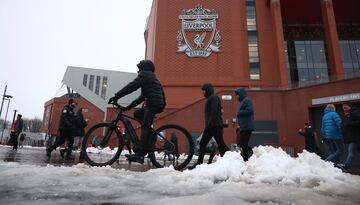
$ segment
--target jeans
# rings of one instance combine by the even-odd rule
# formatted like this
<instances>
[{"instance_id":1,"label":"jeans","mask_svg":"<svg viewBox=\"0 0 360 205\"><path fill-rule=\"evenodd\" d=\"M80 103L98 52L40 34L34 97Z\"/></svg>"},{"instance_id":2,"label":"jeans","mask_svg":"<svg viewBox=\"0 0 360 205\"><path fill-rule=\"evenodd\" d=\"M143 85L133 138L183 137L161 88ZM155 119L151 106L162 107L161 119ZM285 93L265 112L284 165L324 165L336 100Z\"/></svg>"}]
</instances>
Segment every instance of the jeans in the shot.
<instances>
[{"instance_id":1,"label":"jeans","mask_svg":"<svg viewBox=\"0 0 360 205\"><path fill-rule=\"evenodd\" d=\"M337 140L331 139L326 139L326 141L325 141L328 146L329 150L329 155L326 159L326 161L330 161L336 164L339 163L341 154L342 154L344 150L344 146L343 141L342 139L335 139Z\"/></svg>"},{"instance_id":2,"label":"jeans","mask_svg":"<svg viewBox=\"0 0 360 205\"><path fill-rule=\"evenodd\" d=\"M357 153L357 146L358 146L356 142L351 142L348 146L348 153L347 158L344 164L345 164L346 167L350 167L353 161L354 160Z\"/></svg>"}]
</instances>

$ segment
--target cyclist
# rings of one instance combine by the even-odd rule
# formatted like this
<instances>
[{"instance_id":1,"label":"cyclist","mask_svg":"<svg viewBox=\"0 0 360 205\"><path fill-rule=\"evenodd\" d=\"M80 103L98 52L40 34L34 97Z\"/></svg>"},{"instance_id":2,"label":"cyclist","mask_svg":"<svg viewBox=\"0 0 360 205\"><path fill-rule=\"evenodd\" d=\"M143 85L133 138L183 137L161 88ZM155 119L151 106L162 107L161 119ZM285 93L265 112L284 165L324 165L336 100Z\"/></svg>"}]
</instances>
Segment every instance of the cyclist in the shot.
<instances>
[{"instance_id":1,"label":"cyclist","mask_svg":"<svg viewBox=\"0 0 360 205\"><path fill-rule=\"evenodd\" d=\"M141 137L139 145L134 147L135 154L131 154L125 155L129 161L144 163L144 157L147 153L152 147L153 143L156 139L152 139L153 136L150 133L153 120L156 114L163 112L166 104L164 92L161 84L154 74L155 66L153 62L149 60L142 60L137 64L138 70L138 76L131 82L115 94L115 96L110 98L108 103L113 104L117 102L117 100L141 88L141 95L126 107L121 110L128 110L138 105L143 102L145 102L144 106L140 109L134 112L134 117L138 119L142 122L141 129Z\"/></svg>"}]
</instances>

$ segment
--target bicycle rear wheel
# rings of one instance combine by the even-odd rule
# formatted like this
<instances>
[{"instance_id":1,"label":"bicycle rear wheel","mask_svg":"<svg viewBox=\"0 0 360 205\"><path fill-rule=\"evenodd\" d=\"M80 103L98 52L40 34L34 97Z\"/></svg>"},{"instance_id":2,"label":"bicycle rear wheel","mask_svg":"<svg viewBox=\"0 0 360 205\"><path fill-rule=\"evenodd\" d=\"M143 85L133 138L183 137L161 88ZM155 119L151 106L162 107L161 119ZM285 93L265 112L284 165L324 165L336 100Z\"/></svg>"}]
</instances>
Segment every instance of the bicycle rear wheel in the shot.
<instances>
[{"instance_id":1,"label":"bicycle rear wheel","mask_svg":"<svg viewBox=\"0 0 360 205\"><path fill-rule=\"evenodd\" d=\"M84 137L82 147L82 153L84 158L87 163L93 166L103 166L110 165L116 161L119 157L122 149L123 144L121 135L116 126L114 126L110 123L101 123L94 126L88 130Z\"/></svg>"},{"instance_id":2,"label":"bicycle rear wheel","mask_svg":"<svg viewBox=\"0 0 360 205\"><path fill-rule=\"evenodd\" d=\"M154 152L150 152L149 155L150 159L154 166L160 168L164 167L173 166L175 170L180 170L186 167L186 166L191 160L194 153L194 143L190 134L187 130L182 127L177 125L172 125L171 124L162 126L156 130L156 141L154 144Z\"/></svg>"}]
</instances>

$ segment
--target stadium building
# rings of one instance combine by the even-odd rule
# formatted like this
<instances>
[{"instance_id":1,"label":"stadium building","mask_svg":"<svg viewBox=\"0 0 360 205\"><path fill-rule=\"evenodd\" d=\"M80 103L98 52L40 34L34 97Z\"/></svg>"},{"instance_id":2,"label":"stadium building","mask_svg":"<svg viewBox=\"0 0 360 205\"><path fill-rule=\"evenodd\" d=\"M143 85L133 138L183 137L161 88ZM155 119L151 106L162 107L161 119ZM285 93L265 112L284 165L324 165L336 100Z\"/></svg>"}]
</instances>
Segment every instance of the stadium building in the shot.
<instances>
[{"instance_id":1,"label":"stadium building","mask_svg":"<svg viewBox=\"0 0 360 205\"><path fill-rule=\"evenodd\" d=\"M335 104L338 112L342 113L341 102L350 101L360 104L360 16L358 11L360 1L356 0L233 0L229 1L203 0L180 0L176 1L154 0L144 34L146 43L145 58L153 60L156 65L156 74L164 87L167 101L167 111L156 119L155 126L167 123L179 124L188 129L195 138L202 132L204 123L204 99L200 86L205 83L213 83L217 94L221 97L224 109L223 118L230 126L224 130L225 142L230 145L236 142L236 113L238 102L233 90L238 87L245 87L254 105L255 113L255 130L250 141L251 145L265 144L282 147L293 155L304 149L304 138L298 134L298 129L303 127L305 122L311 122L316 131L320 136L321 119L324 107L329 103ZM96 120L103 118L110 120L115 111L104 104L123 85L135 78L136 74L117 72L110 74L103 70L83 70L79 68L69 68L62 81L102 113ZM50 105L54 104L54 99L45 104L44 122L48 121L46 116ZM66 76L72 69L77 75ZM127 103L133 98L129 97L121 103ZM107 76L107 86L104 85L104 76ZM108 91L103 94L103 87ZM73 81L66 81L71 77Z\"/></svg>"}]
</instances>

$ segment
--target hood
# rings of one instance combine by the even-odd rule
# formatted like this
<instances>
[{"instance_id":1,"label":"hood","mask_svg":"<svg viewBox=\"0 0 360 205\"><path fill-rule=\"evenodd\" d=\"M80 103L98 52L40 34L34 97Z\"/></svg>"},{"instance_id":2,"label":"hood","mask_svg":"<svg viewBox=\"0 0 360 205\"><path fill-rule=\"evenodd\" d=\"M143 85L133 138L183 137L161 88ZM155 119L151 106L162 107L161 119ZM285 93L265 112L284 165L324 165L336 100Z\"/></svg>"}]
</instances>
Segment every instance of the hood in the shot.
<instances>
[{"instance_id":1,"label":"hood","mask_svg":"<svg viewBox=\"0 0 360 205\"><path fill-rule=\"evenodd\" d=\"M331 112L336 112L330 108L325 108L324 111L325 114Z\"/></svg>"},{"instance_id":2,"label":"hood","mask_svg":"<svg viewBox=\"0 0 360 205\"><path fill-rule=\"evenodd\" d=\"M141 60L137 65L137 66L140 72L141 71L150 71L154 72L155 71L155 67L154 63L150 60Z\"/></svg>"},{"instance_id":3,"label":"hood","mask_svg":"<svg viewBox=\"0 0 360 205\"><path fill-rule=\"evenodd\" d=\"M239 96L239 101L242 101L246 96L247 98L247 94L245 90L245 89L240 87L240 88L235 89L235 94Z\"/></svg>"},{"instance_id":4,"label":"hood","mask_svg":"<svg viewBox=\"0 0 360 205\"><path fill-rule=\"evenodd\" d=\"M214 94L214 89L212 84L208 83L207 83L202 86L202 90L203 90L205 91L204 96L207 97L212 96L210 95Z\"/></svg>"}]
</instances>

